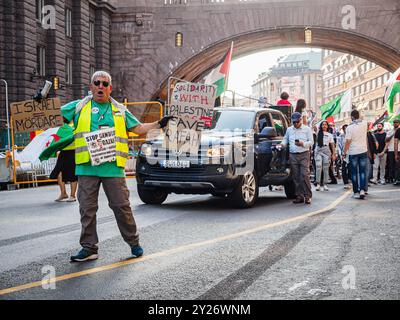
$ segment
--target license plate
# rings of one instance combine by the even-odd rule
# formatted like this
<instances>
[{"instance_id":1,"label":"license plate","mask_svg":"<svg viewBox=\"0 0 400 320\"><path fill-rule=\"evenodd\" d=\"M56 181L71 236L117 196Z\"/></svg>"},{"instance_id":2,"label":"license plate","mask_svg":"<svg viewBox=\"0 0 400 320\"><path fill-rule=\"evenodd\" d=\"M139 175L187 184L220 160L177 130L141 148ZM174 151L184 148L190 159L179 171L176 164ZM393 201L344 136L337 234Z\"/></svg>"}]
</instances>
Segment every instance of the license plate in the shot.
<instances>
[{"instance_id":1,"label":"license plate","mask_svg":"<svg viewBox=\"0 0 400 320\"><path fill-rule=\"evenodd\" d=\"M165 161L161 161L160 166L166 168L189 168L190 166L190 161L174 160L163 160Z\"/></svg>"}]
</instances>

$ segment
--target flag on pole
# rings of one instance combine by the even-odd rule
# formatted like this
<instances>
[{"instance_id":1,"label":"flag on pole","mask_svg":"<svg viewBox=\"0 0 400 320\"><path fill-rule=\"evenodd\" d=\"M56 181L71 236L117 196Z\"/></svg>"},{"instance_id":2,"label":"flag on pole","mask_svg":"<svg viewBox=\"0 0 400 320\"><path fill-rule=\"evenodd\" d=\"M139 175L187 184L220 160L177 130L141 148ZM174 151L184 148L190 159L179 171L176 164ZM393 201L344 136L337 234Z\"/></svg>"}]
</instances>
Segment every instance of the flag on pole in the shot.
<instances>
[{"instance_id":1,"label":"flag on pole","mask_svg":"<svg viewBox=\"0 0 400 320\"><path fill-rule=\"evenodd\" d=\"M396 117L396 116L400 114L400 107L399 107L395 109L394 107L394 103L396 95L396 94L400 92L400 69L399 67L392 75L389 79L386 84L386 89L384 98L384 102L387 106L387 110L389 114L390 119L392 119Z\"/></svg>"},{"instance_id":2,"label":"flag on pole","mask_svg":"<svg viewBox=\"0 0 400 320\"><path fill-rule=\"evenodd\" d=\"M350 89L345 92L337 97L333 100L325 104L320 107L321 113L321 118L325 120L326 119L342 112L347 112L351 111L352 101L352 90Z\"/></svg>"},{"instance_id":3,"label":"flag on pole","mask_svg":"<svg viewBox=\"0 0 400 320\"><path fill-rule=\"evenodd\" d=\"M219 97L226 89L227 84L228 80L230 66L232 55L233 47L233 43L232 41L231 46L231 47L223 58L215 69L212 70L204 79L204 83L207 84L217 85L216 97Z\"/></svg>"}]
</instances>

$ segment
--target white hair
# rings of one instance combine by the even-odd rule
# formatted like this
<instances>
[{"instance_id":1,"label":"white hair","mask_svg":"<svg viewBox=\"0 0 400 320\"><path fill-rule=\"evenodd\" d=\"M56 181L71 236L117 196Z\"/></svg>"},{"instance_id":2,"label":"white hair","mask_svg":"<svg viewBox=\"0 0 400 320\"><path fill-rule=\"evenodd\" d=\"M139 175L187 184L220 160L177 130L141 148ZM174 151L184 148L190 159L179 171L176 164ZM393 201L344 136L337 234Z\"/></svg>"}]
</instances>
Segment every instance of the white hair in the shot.
<instances>
[{"instance_id":1,"label":"white hair","mask_svg":"<svg viewBox=\"0 0 400 320\"><path fill-rule=\"evenodd\" d=\"M112 79L111 75L107 72L102 70L98 70L100 71L97 71L93 74L91 79L91 83L93 83L96 78L99 77L107 77L109 80L110 84L112 84Z\"/></svg>"}]
</instances>

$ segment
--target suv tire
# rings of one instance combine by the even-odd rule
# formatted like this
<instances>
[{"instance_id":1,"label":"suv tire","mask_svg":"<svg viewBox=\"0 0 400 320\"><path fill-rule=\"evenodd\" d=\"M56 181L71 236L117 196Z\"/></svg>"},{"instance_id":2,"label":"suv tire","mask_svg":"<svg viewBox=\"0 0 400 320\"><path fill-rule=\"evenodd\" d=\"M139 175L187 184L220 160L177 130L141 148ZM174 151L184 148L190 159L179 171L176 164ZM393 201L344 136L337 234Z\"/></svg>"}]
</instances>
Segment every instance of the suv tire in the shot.
<instances>
[{"instance_id":1,"label":"suv tire","mask_svg":"<svg viewBox=\"0 0 400 320\"><path fill-rule=\"evenodd\" d=\"M137 186L138 193L140 200L146 204L162 204L166 199L168 195L168 193L159 189L146 189L142 187L144 186L138 185Z\"/></svg>"},{"instance_id":2,"label":"suv tire","mask_svg":"<svg viewBox=\"0 0 400 320\"><path fill-rule=\"evenodd\" d=\"M284 188L286 196L289 199L294 199L296 198L295 191L295 185L292 179L289 180L289 181L284 184Z\"/></svg>"},{"instance_id":3,"label":"suv tire","mask_svg":"<svg viewBox=\"0 0 400 320\"><path fill-rule=\"evenodd\" d=\"M258 185L258 181L254 171L247 171L241 178L240 182L233 192L229 194L229 200L233 202L234 207L241 208L248 208L253 206L258 198L259 190Z\"/></svg>"}]
</instances>

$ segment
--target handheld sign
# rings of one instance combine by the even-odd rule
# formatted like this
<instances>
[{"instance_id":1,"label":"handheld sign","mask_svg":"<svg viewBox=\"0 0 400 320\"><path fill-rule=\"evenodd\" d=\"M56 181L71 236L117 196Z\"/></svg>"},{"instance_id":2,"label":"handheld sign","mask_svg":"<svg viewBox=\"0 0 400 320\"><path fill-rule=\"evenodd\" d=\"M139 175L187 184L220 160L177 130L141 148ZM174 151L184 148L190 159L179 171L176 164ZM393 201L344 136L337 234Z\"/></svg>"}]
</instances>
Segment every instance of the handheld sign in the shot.
<instances>
[{"instance_id":1,"label":"handheld sign","mask_svg":"<svg viewBox=\"0 0 400 320\"><path fill-rule=\"evenodd\" d=\"M60 110L61 107L60 98L53 98L51 99L44 99L40 102L29 100L10 104L11 114L13 119L14 129L17 132L31 132L41 130L45 131L46 130L53 127L62 126L63 122Z\"/></svg>"},{"instance_id":2,"label":"handheld sign","mask_svg":"<svg viewBox=\"0 0 400 320\"><path fill-rule=\"evenodd\" d=\"M115 132L115 128L107 128L84 134L84 136L88 149L90 156L92 166L96 166L106 162L112 162L116 160L116 147Z\"/></svg>"},{"instance_id":3,"label":"handheld sign","mask_svg":"<svg viewBox=\"0 0 400 320\"><path fill-rule=\"evenodd\" d=\"M168 110L168 114L177 118L170 121L166 130L163 146L171 150L175 150L181 152L189 152L193 155L197 155L200 143L201 136L201 132L205 127L209 125L212 119L214 106L216 97L216 86L198 83L180 82L176 84L172 93L170 105Z\"/></svg>"}]
</instances>

